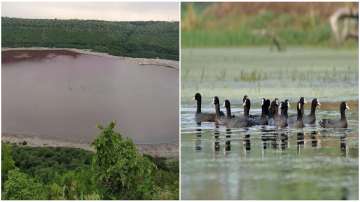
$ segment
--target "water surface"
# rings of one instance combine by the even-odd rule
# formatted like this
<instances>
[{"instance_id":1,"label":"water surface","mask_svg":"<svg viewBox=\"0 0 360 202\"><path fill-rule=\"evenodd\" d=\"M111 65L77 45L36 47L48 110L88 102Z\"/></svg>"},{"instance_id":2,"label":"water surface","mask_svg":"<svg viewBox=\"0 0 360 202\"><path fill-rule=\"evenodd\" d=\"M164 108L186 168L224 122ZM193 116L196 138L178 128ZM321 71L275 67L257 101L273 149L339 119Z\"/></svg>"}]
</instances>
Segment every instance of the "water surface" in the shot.
<instances>
[{"instance_id":1,"label":"water surface","mask_svg":"<svg viewBox=\"0 0 360 202\"><path fill-rule=\"evenodd\" d=\"M181 161L182 199L319 199L358 199L358 111L357 106L353 106L351 111L347 112L349 129L322 129L318 124L314 126L296 130L292 129L276 130L274 128L257 126L245 129L228 129L223 126L217 127L212 123L202 123L201 127L196 125L194 117L195 110L194 105L183 105L181 115ZM339 118L338 106L333 109L318 109L317 114L317 119L326 118ZM231 107L235 115L242 113L242 106L235 104ZM203 107L203 111L214 111L212 107L206 102ZM250 109L252 114L260 113L259 106L255 105L254 109ZM295 109L290 109L288 114L295 114ZM307 104L305 114L309 113Z\"/></svg>"},{"instance_id":2,"label":"water surface","mask_svg":"<svg viewBox=\"0 0 360 202\"><path fill-rule=\"evenodd\" d=\"M76 54L65 52L44 50L37 52L24 50L11 53L12 58L6 60L3 50L2 77L2 133L11 134L20 134L81 143L91 143L100 131L96 128L96 124L106 124L113 120L117 121L117 129L124 135L130 137L137 143L178 143L178 70L156 65L140 65L134 62L115 57L110 57L91 54Z\"/></svg>"}]
</instances>

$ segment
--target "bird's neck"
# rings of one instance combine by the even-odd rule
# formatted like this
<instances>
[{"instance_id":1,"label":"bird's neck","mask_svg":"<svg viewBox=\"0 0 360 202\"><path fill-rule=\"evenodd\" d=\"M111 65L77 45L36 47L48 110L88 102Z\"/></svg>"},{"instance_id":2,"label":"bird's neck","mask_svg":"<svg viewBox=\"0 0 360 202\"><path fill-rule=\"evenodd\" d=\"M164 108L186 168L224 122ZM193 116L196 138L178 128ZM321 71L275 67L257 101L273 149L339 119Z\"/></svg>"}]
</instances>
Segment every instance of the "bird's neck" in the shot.
<instances>
[{"instance_id":1,"label":"bird's neck","mask_svg":"<svg viewBox=\"0 0 360 202\"><path fill-rule=\"evenodd\" d=\"M227 117L230 118L231 118L232 114L231 116L231 108L229 107L226 108Z\"/></svg>"},{"instance_id":2,"label":"bird's neck","mask_svg":"<svg viewBox=\"0 0 360 202\"><path fill-rule=\"evenodd\" d=\"M271 117L275 117L278 113L278 111L277 107L274 107L270 108L269 114Z\"/></svg>"},{"instance_id":3,"label":"bird's neck","mask_svg":"<svg viewBox=\"0 0 360 202\"><path fill-rule=\"evenodd\" d=\"M260 115L264 116L267 115L266 108L267 107L262 106L262 114Z\"/></svg>"},{"instance_id":4,"label":"bird's neck","mask_svg":"<svg viewBox=\"0 0 360 202\"><path fill-rule=\"evenodd\" d=\"M303 107L299 107L301 108L297 110L297 120L302 120L303 116Z\"/></svg>"},{"instance_id":5,"label":"bird's neck","mask_svg":"<svg viewBox=\"0 0 360 202\"><path fill-rule=\"evenodd\" d=\"M277 108L275 108L273 112L273 116L272 114L273 117L278 116L278 112L279 113Z\"/></svg>"},{"instance_id":6,"label":"bird's neck","mask_svg":"<svg viewBox=\"0 0 360 202\"><path fill-rule=\"evenodd\" d=\"M244 110L244 114L245 116L249 116L249 110L251 110L247 107L245 107Z\"/></svg>"},{"instance_id":7,"label":"bird's neck","mask_svg":"<svg viewBox=\"0 0 360 202\"><path fill-rule=\"evenodd\" d=\"M215 104L215 109L217 117L218 116L220 116L220 105L219 104Z\"/></svg>"},{"instance_id":8,"label":"bird's neck","mask_svg":"<svg viewBox=\"0 0 360 202\"><path fill-rule=\"evenodd\" d=\"M346 120L345 110L342 110L340 111L341 115L341 120Z\"/></svg>"},{"instance_id":9,"label":"bird's neck","mask_svg":"<svg viewBox=\"0 0 360 202\"><path fill-rule=\"evenodd\" d=\"M310 115L315 115L316 107L317 106L312 106L311 109Z\"/></svg>"},{"instance_id":10,"label":"bird's neck","mask_svg":"<svg viewBox=\"0 0 360 202\"><path fill-rule=\"evenodd\" d=\"M198 100L197 103L197 112L196 110L197 113L201 113L201 101Z\"/></svg>"}]
</instances>

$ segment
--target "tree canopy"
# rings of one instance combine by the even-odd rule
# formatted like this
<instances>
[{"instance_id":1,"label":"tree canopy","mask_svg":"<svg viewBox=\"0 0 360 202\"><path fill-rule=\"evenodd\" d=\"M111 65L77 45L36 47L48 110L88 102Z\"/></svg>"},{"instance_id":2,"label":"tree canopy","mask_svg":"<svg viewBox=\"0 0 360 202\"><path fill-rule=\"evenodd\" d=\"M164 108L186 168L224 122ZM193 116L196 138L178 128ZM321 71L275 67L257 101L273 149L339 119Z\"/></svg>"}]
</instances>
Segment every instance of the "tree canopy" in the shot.
<instances>
[{"instance_id":1,"label":"tree canopy","mask_svg":"<svg viewBox=\"0 0 360 202\"><path fill-rule=\"evenodd\" d=\"M119 22L87 20L69 20L47 19L26 19L2 17L2 47L38 47L61 48L68 48L89 49L99 52L105 52L111 55L146 58L158 58L178 60L179 56L179 33L178 22L152 21Z\"/></svg>"}]
</instances>

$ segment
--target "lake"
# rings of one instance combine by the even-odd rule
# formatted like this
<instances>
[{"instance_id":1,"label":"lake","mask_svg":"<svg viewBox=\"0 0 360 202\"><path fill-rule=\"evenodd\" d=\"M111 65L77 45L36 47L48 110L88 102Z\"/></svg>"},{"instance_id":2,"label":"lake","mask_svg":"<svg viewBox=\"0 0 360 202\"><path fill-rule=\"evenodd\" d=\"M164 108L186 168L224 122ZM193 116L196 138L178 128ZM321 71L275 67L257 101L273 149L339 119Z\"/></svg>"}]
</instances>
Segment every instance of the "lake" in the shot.
<instances>
[{"instance_id":1,"label":"lake","mask_svg":"<svg viewBox=\"0 0 360 202\"><path fill-rule=\"evenodd\" d=\"M19 134L49 139L81 143L91 143L98 134L97 124L106 124L115 119L117 123L117 129L123 135L131 138L138 144L169 143L178 143L178 84L178 69L154 64L142 65L135 59L116 57L91 53L49 49L51 50L30 50L2 51L2 134ZM171 61L177 65L177 61Z\"/></svg>"}]
</instances>

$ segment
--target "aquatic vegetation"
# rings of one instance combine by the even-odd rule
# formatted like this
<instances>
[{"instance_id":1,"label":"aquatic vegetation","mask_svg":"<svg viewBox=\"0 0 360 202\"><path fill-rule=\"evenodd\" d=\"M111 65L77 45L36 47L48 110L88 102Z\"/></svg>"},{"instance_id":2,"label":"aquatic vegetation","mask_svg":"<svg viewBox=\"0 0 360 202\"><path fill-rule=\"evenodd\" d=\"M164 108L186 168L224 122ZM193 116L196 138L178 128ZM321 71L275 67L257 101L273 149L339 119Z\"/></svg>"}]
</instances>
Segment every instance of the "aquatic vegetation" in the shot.
<instances>
[{"instance_id":1,"label":"aquatic vegetation","mask_svg":"<svg viewBox=\"0 0 360 202\"><path fill-rule=\"evenodd\" d=\"M204 100L210 100L213 95L238 101L245 94L253 97L255 102L260 102L259 97L275 98L273 97L297 99L301 95L311 97L317 97L324 101L336 101L340 98L347 100L358 100L358 74L357 51L347 50L339 50L289 47L287 52L281 53L269 52L268 48L194 48L182 50L182 103L189 103L194 93L200 90L204 95Z\"/></svg>"}]
</instances>

